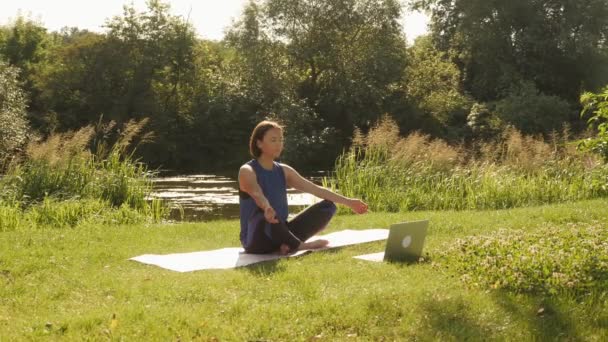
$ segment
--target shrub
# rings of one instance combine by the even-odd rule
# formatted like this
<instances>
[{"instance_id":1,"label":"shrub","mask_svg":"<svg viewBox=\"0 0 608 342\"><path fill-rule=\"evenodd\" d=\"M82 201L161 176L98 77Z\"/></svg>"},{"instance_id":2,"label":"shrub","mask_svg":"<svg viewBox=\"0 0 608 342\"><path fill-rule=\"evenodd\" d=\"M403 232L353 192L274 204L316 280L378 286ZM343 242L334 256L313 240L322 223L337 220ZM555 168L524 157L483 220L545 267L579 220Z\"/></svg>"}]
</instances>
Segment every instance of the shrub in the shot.
<instances>
[{"instance_id":1,"label":"shrub","mask_svg":"<svg viewBox=\"0 0 608 342\"><path fill-rule=\"evenodd\" d=\"M584 107L581 113L581 117L591 113L591 116L588 120L589 127L592 129L597 130L597 137L583 140L579 143L579 147L583 150L588 150L597 153L603 158L605 162L608 162L608 85L603 91L597 94L590 93L586 93L581 96L581 102Z\"/></svg>"},{"instance_id":2,"label":"shrub","mask_svg":"<svg viewBox=\"0 0 608 342\"><path fill-rule=\"evenodd\" d=\"M525 83L511 90L508 96L496 102L494 110L501 119L508 124L512 125L525 134L549 133L553 130L561 129L561 123L569 121L572 110L568 102L556 96L547 95L540 93L532 83Z\"/></svg>"}]
</instances>

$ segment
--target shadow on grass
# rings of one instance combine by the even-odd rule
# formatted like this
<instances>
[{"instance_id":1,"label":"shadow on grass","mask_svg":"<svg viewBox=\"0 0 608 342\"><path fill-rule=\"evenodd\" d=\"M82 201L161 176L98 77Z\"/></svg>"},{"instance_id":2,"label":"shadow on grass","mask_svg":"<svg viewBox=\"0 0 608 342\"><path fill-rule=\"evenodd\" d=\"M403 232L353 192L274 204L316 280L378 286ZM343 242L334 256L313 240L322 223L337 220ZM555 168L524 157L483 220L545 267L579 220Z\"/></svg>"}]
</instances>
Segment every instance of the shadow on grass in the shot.
<instances>
[{"instance_id":1,"label":"shadow on grass","mask_svg":"<svg viewBox=\"0 0 608 342\"><path fill-rule=\"evenodd\" d=\"M278 262L282 259L276 259L272 260L265 261L250 265L238 268L241 270L244 270L256 276L260 276L264 277L275 273L280 272L285 270L285 265Z\"/></svg>"},{"instance_id":2,"label":"shadow on grass","mask_svg":"<svg viewBox=\"0 0 608 342\"><path fill-rule=\"evenodd\" d=\"M582 340L583 338L578 335L574 322L568 313L569 310L562 307L553 299L541 296L525 295L516 295L503 291L495 291L492 295L494 302L499 305L502 309L510 313L512 317L515 317L523 321L524 325L528 327L529 333L537 340L543 341L560 339L573 340Z\"/></svg>"},{"instance_id":3,"label":"shadow on grass","mask_svg":"<svg viewBox=\"0 0 608 342\"><path fill-rule=\"evenodd\" d=\"M475 310L476 305L469 302L464 298L425 298L420 304L425 330L418 332L423 336L433 336L442 340L454 340L458 341L500 339L506 336L501 334L499 328L505 324L520 327L526 330L523 336L532 340L545 341L564 340L575 341L584 340L586 336L581 336L577 330L572 308L566 303L561 303L554 299L541 296L525 295L516 295L502 291L495 291L489 295L500 309L498 312L504 312L508 314L504 321L498 316L494 318L486 316ZM595 329L605 329L608 322L604 316L595 319Z\"/></svg>"},{"instance_id":4,"label":"shadow on grass","mask_svg":"<svg viewBox=\"0 0 608 342\"><path fill-rule=\"evenodd\" d=\"M402 261L394 260L395 261L388 260L383 261L385 262L398 267L399 268L407 268L417 266L428 265L432 264L433 259L430 256L426 255L425 256L421 258L417 261Z\"/></svg>"},{"instance_id":5,"label":"shadow on grass","mask_svg":"<svg viewBox=\"0 0 608 342\"><path fill-rule=\"evenodd\" d=\"M313 253L328 253L333 254L338 253L341 248L333 248L329 249L315 251L311 251L297 256L287 257L258 262L257 263L248 265L240 268L245 270L256 276L266 276L278 272L284 271L286 267L284 263L279 263L280 260L284 260L284 261L289 263L290 259L301 258L305 258Z\"/></svg>"},{"instance_id":6,"label":"shadow on grass","mask_svg":"<svg viewBox=\"0 0 608 342\"><path fill-rule=\"evenodd\" d=\"M440 340L453 340L457 341L478 340L483 340L488 338L492 331L490 327L486 326L473 316L467 302L463 298L441 299L428 298L423 300L419 306L422 310L421 314L425 322L424 326L425 330L418 332L427 337L432 336Z\"/></svg>"}]
</instances>

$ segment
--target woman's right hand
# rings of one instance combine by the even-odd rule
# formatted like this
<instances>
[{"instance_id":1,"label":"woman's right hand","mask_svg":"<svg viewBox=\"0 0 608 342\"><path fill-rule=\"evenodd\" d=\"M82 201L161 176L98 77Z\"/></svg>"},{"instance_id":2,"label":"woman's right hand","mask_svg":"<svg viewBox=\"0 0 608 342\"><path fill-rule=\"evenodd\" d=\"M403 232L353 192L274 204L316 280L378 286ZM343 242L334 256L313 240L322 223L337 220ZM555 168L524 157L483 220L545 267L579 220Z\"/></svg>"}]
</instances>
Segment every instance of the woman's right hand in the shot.
<instances>
[{"instance_id":1,"label":"woman's right hand","mask_svg":"<svg viewBox=\"0 0 608 342\"><path fill-rule=\"evenodd\" d=\"M265 208L264 213L265 219L270 223L274 224L279 223L279 222L276 217L276 213L274 209L269 205Z\"/></svg>"},{"instance_id":2,"label":"woman's right hand","mask_svg":"<svg viewBox=\"0 0 608 342\"><path fill-rule=\"evenodd\" d=\"M355 213L360 214L365 214L368 210L368 205L362 201L358 199L350 199L348 205Z\"/></svg>"}]
</instances>

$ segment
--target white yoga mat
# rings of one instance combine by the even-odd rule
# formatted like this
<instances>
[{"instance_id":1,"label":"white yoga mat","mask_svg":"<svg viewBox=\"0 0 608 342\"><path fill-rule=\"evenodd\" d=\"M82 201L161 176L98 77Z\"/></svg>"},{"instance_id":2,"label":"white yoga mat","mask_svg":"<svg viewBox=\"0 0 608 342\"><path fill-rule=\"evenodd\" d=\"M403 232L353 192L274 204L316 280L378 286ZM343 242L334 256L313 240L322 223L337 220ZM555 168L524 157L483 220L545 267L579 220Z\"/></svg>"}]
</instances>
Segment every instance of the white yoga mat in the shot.
<instances>
[{"instance_id":1,"label":"white yoga mat","mask_svg":"<svg viewBox=\"0 0 608 342\"><path fill-rule=\"evenodd\" d=\"M385 252L376 252L378 253L374 253L356 256L352 257L354 258L362 260L377 262L381 262L385 260L384 259Z\"/></svg>"},{"instance_id":2,"label":"white yoga mat","mask_svg":"<svg viewBox=\"0 0 608 342\"><path fill-rule=\"evenodd\" d=\"M281 258L298 256L309 252L362 243L388 239L388 229L368 229L366 230L345 230L311 238L309 241L317 239L325 239L329 241L328 246L322 249L297 251L296 253L284 256L277 254L246 254L241 247L233 247L207 251L159 255L151 254L142 255L128 259L146 264L155 265L167 269L179 272L187 272L208 269L229 269Z\"/></svg>"}]
</instances>

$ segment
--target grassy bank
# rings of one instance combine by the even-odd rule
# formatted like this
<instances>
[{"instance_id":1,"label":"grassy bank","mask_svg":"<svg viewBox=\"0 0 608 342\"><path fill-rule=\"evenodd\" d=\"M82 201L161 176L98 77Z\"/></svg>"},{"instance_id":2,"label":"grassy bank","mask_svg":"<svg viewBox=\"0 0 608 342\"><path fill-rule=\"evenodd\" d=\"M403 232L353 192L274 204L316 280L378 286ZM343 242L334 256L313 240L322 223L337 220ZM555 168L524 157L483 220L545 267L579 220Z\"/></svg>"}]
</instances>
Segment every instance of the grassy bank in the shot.
<instances>
[{"instance_id":1,"label":"grassy bank","mask_svg":"<svg viewBox=\"0 0 608 342\"><path fill-rule=\"evenodd\" d=\"M338 189L347 196L362 198L369 203L372 210L381 211L491 209L500 209L590 199L608 196L608 166L598 156L578 151L574 140L566 130L547 139L523 135L516 130L508 129L493 142L472 143L466 146L451 146L440 140L434 140L427 136L415 133L403 138L399 136L397 125L387 116L365 136L359 135L355 136L353 147L336 161L335 177L326 181L326 185Z\"/></svg>"},{"instance_id":2,"label":"grassy bank","mask_svg":"<svg viewBox=\"0 0 608 342\"><path fill-rule=\"evenodd\" d=\"M43 141L34 141L29 144L24 155L14 161L0 180L0 232L14 230L26 227L74 227L80 224L90 222L125 224L141 223L149 221L160 221L166 216L167 211L158 200L147 201L147 197L152 189L151 175L146 166L133 159L127 148L140 133L147 121L143 120L139 122L130 122L121 127L121 132L110 147L102 137L112 132L114 124L87 126L78 131L54 134Z\"/></svg>"},{"instance_id":3,"label":"grassy bank","mask_svg":"<svg viewBox=\"0 0 608 342\"><path fill-rule=\"evenodd\" d=\"M505 287L462 279L464 271L484 278L485 269L462 269L462 256L474 257L464 248L460 254L450 248L461 246L457 239L496 241L495 234L506 232L514 236L526 232L533 236L577 229L607 230L608 200L599 199L565 204L505 210L471 211L423 211L391 214L373 213L366 216L338 216L330 223L329 231L353 228L385 227L398 221L428 218L431 222L424 263L410 266L359 261L351 256L382 250L382 242L355 246L237 270L203 271L182 274L126 260L140 254L196 251L238 245L238 221L162 225L158 224L122 225L83 224L74 229L20 229L0 233L0 334L2 340L57 339L78 341L116 339L137 340L361 340L463 340L467 339L532 340L605 340L608 336L608 298L601 284L577 293L560 290L556 293ZM606 257L608 251L599 248L597 257ZM587 256L576 253L578 244L573 240L574 255ZM590 237L582 234L580 243Z\"/></svg>"}]
</instances>

